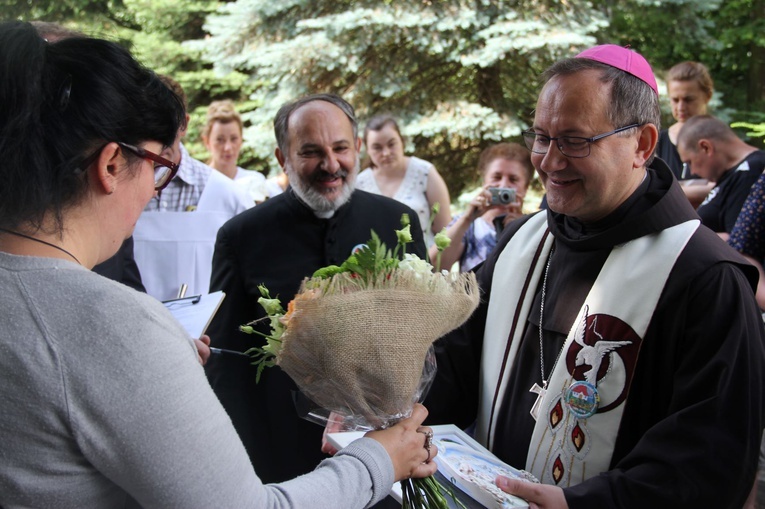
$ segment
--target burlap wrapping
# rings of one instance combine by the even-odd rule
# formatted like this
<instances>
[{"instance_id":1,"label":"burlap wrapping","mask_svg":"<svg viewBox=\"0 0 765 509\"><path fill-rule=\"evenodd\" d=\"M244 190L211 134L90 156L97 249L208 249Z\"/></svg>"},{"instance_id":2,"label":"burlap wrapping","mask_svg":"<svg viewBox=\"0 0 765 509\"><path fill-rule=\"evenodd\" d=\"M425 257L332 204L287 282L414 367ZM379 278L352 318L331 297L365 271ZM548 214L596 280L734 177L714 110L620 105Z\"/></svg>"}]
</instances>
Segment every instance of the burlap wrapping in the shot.
<instances>
[{"instance_id":1,"label":"burlap wrapping","mask_svg":"<svg viewBox=\"0 0 765 509\"><path fill-rule=\"evenodd\" d=\"M398 271L395 278L379 282L368 288L359 287L344 274L323 282L309 280L304 283L294 305L277 363L313 401L326 409L345 414L362 415L371 425L407 414L415 401L427 351L433 342L465 321L478 305L479 294L474 274L469 273L458 276L434 274L424 278L410 271ZM306 295L320 295L314 298L305 298Z\"/></svg>"}]
</instances>

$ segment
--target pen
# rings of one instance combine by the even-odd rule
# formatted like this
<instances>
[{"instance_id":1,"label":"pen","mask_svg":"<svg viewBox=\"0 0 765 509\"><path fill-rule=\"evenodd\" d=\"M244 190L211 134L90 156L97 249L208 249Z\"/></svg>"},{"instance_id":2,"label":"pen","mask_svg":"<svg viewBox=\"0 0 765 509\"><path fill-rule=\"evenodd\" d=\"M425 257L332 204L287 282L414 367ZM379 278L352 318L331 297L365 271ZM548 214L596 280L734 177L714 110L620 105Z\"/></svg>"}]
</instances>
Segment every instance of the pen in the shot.
<instances>
[{"instance_id":1,"label":"pen","mask_svg":"<svg viewBox=\"0 0 765 509\"><path fill-rule=\"evenodd\" d=\"M185 284L181 284L179 291L177 295L177 299L181 299L185 297L186 292L188 288L188 285L184 283Z\"/></svg>"},{"instance_id":2,"label":"pen","mask_svg":"<svg viewBox=\"0 0 765 509\"><path fill-rule=\"evenodd\" d=\"M208 348L210 349L211 354L231 354L241 356L249 357L249 356L242 352L231 350L212 347Z\"/></svg>"}]
</instances>

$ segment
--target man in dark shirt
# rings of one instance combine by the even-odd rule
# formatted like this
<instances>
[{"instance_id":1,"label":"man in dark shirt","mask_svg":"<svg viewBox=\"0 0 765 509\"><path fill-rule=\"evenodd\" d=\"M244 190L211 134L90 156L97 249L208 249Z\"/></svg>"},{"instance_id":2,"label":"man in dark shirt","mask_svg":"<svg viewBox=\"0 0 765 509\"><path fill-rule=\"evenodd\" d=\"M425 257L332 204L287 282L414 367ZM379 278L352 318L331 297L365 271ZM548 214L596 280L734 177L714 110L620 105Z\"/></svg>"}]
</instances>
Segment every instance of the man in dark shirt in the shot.
<instances>
[{"instance_id":1,"label":"man in dark shirt","mask_svg":"<svg viewBox=\"0 0 765 509\"><path fill-rule=\"evenodd\" d=\"M409 214L414 241L410 251L425 259L426 252L417 215L412 209L392 199L353 189L359 167L357 124L352 106L336 95L322 94L306 97L282 107L275 118L276 156L290 181L287 191L230 220L219 230L214 254L210 290L224 290L226 297L208 330L213 346L241 352L264 343L257 336L238 332L238 326L263 317L265 313L257 301L260 296L258 285L266 285L272 297L278 297L285 307L298 291L301 281L323 266L342 263L358 245L369 241L373 229L389 247L397 245L395 230L400 229L402 213ZM264 483L282 482L313 470L324 457L321 451L322 427L301 418L296 410L296 401L310 411L310 404L298 394L294 383L279 367L267 368L256 384L256 369L246 357L222 353L210 359L206 367L209 380L240 435L258 475ZM256 325L264 333L268 332L268 322Z\"/></svg>"},{"instance_id":2,"label":"man in dark shirt","mask_svg":"<svg viewBox=\"0 0 765 509\"><path fill-rule=\"evenodd\" d=\"M688 163L693 173L716 184L697 210L703 224L718 233L730 234L752 186L762 173L765 166L765 153L739 139L728 125L717 118L707 115L699 115L689 119L678 134L678 151L684 163Z\"/></svg>"}]
</instances>

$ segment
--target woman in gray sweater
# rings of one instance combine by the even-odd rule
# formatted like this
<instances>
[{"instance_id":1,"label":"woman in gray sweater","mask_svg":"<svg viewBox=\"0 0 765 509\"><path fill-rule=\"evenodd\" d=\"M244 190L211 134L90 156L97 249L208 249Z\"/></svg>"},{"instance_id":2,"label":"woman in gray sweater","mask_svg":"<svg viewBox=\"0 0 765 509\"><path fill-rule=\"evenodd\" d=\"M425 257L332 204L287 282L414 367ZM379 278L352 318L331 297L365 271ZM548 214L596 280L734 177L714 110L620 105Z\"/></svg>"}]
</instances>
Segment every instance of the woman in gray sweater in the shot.
<instances>
[{"instance_id":1,"label":"woman in gray sweater","mask_svg":"<svg viewBox=\"0 0 765 509\"><path fill-rule=\"evenodd\" d=\"M365 507L383 498L397 479L428 476L437 469L424 445L425 408L417 405L411 417L387 430L370 433L320 465L314 472L282 484L264 486L258 479L230 421L208 385L191 339L161 304L150 297L91 272L90 268L113 255L127 237L148 200L172 178L178 167L158 155L172 143L183 120L182 104L151 72L137 64L126 50L106 41L80 37L47 44L28 23L0 24L0 321L0 506L6 509L18 507L70 508L175 507L181 508L302 507Z\"/></svg>"}]
</instances>

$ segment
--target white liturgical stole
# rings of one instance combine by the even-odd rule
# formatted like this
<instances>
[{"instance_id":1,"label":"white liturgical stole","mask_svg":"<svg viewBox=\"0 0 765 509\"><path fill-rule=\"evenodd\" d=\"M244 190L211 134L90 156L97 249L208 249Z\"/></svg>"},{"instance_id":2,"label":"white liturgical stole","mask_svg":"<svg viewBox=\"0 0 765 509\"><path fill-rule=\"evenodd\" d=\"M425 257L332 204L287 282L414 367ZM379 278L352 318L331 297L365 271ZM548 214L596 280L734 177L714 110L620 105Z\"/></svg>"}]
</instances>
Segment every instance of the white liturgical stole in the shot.
<instances>
[{"instance_id":1,"label":"white liturgical stole","mask_svg":"<svg viewBox=\"0 0 765 509\"><path fill-rule=\"evenodd\" d=\"M608 469L631 382L643 339L666 281L678 257L700 224L698 220L692 220L659 232L639 238L613 248L584 302L571 328L542 399L527 458L526 468L543 483L565 487L577 484ZM529 220L514 236L500 255L494 273L484 338L477 437L491 450L497 426L495 413L502 401L536 292L541 281L553 242L547 226L546 213L540 213ZM581 408L590 409L594 414L582 416Z\"/></svg>"}]
</instances>

